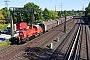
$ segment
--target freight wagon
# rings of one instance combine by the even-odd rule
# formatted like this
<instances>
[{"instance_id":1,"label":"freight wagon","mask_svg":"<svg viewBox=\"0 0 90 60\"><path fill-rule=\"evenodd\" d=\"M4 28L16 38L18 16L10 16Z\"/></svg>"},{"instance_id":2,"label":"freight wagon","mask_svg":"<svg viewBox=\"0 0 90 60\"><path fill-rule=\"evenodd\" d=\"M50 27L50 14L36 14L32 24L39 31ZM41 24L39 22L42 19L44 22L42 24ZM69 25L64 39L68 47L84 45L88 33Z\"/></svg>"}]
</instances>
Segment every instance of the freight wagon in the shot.
<instances>
[{"instance_id":1,"label":"freight wagon","mask_svg":"<svg viewBox=\"0 0 90 60\"><path fill-rule=\"evenodd\" d=\"M47 22L41 23L34 25L33 23L32 27L28 27L26 22L24 22L16 23L16 29L20 32L18 32L17 36L14 37L10 40L14 43L18 43L19 44L23 42L27 42L25 41L30 40L42 34L51 29L56 27L61 24L65 22L65 18L61 18ZM67 17L66 21L67 21L73 18L72 16L67 16L66 19Z\"/></svg>"}]
</instances>

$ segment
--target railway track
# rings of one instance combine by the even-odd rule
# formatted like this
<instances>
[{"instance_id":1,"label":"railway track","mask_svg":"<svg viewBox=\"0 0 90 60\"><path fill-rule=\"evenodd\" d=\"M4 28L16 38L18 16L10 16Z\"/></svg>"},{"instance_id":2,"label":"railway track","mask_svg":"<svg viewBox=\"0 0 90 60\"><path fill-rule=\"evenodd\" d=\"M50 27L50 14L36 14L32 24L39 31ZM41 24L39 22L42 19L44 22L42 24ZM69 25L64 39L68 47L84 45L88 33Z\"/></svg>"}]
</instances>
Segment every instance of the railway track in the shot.
<instances>
[{"instance_id":1,"label":"railway track","mask_svg":"<svg viewBox=\"0 0 90 60\"><path fill-rule=\"evenodd\" d=\"M62 29L64 29L64 25L63 24L59 25L61 26L55 27L56 28L48 31L50 32L47 32L39 38L38 37L37 42L35 40L36 45L37 47L41 45L39 45L36 43L38 43L42 44L41 47L43 44L44 44L49 40L53 39L51 38L55 39L53 37L59 33L60 32L61 32L65 31ZM72 20L70 20L69 23L66 24L68 25L74 21ZM58 32L56 32L57 30ZM43 42L44 39L44 43ZM34 40L33 39L33 41L34 41ZM40 41L39 42L39 40L40 40ZM46 41L46 42L45 43L45 41ZM34 45L35 45L35 44L34 43Z\"/></svg>"},{"instance_id":2,"label":"railway track","mask_svg":"<svg viewBox=\"0 0 90 60\"><path fill-rule=\"evenodd\" d=\"M78 23L79 26L77 30L76 31L75 29L76 33L77 34L73 34L71 30L70 34L72 34L73 35L73 39L69 37L71 37L71 35L68 36L66 41L65 39L62 45L60 44L58 47L51 56L52 57L50 57L47 59L45 60L90 60L90 55L89 48L90 50L89 42L90 44L89 40L89 36L87 28L89 27L87 27L85 21L84 23L82 19L80 23L79 21L79 25ZM75 33L74 30L73 31Z\"/></svg>"},{"instance_id":3,"label":"railway track","mask_svg":"<svg viewBox=\"0 0 90 60\"><path fill-rule=\"evenodd\" d=\"M8 60L8 59L12 59L13 60L14 58L12 59L13 56L17 57L15 55L19 56L17 54L19 53L22 54L22 52L24 52L28 47L30 48L30 47L46 47L47 43L46 42L50 42L51 40L50 40L52 38L52 39L55 39L55 37L57 37L59 34L62 34L62 33L64 34L62 31L63 31L63 24L61 24L61 26L59 26L54 29L32 40L32 41L28 42L29 43L23 44L23 45L19 45L18 47L16 44L15 46L9 47L9 49L8 48L7 49L2 51L0 50L0 52L1 54L0 54L0 60ZM66 23L69 24L74 21L71 20ZM58 32L56 32L59 29L59 31ZM30 49L30 50L33 50L33 49ZM57 28L60 27L60 28ZM57 29L57 30L54 30ZM58 33L60 33L58 34ZM46 39L46 38L48 38ZM71 21L71 22L70 21ZM61 28L61 29L60 28ZM56 33L57 33L57 34ZM56 36L55 35L56 35ZM54 37L55 36L55 37ZM38 49L37 49L38 50ZM21 52L21 53L20 53Z\"/></svg>"},{"instance_id":4,"label":"railway track","mask_svg":"<svg viewBox=\"0 0 90 60\"><path fill-rule=\"evenodd\" d=\"M87 28L88 30L88 28L85 22L84 23L82 19L82 21L81 25L82 23L81 30L77 43L74 54L72 59L75 60L90 60L89 55L90 57L90 53L89 51L90 47L89 49L90 46L89 45L89 41L88 37L89 39L89 34Z\"/></svg>"},{"instance_id":5,"label":"railway track","mask_svg":"<svg viewBox=\"0 0 90 60\"><path fill-rule=\"evenodd\" d=\"M72 40L75 36L74 37L76 30L77 32L77 29L78 25L76 24L74 28L73 26L73 29L69 32L68 36L64 39L54 52L51 56L52 57L50 57L45 60L54 60L52 59L57 60L66 60L67 58L67 54L68 56L69 51L71 48L74 40Z\"/></svg>"},{"instance_id":6,"label":"railway track","mask_svg":"<svg viewBox=\"0 0 90 60\"><path fill-rule=\"evenodd\" d=\"M36 42L37 40L41 39L41 40L36 43L34 45L30 45L29 43L28 48L25 51L21 52L20 54L14 57L13 60L23 59L22 60L28 60L28 59L31 60L34 59L34 60L46 59L48 55L48 53L47 52L52 49L45 49L48 41L50 45L50 42L52 40L53 41L55 37L58 37L54 35L58 35L60 37L62 33L65 34L65 33L62 32L62 28L61 29L57 27L57 28L55 28L56 30L52 30L55 33L51 34L49 33L50 35L47 36L46 35L44 37L43 40L41 38L36 39ZM69 29L70 29L70 24L71 22L68 22L68 24L67 24L69 26ZM63 41L63 40L60 40L60 42L57 43L60 44L61 41ZM54 49L56 49L56 45ZM41 43L40 41L42 41ZM38 53L40 53L39 55ZM61 30L59 31L59 30ZM50 32L52 32L50 31ZM56 33L58 33L56 34ZM48 36L50 36L48 37ZM34 40L33 40L35 42ZM37 57L37 56L39 56ZM72 21L73 22L73 21ZM73 24L73 23L72 23ZM61 27L61 26L60 26ZM62 33L61 33L62 32ZM47 33L46 33L47 34ZM41 36L42 37L42 36ZM46 40L46 41L45 41ZM57 44L56 44L57 45ZM39 50L39 51L38 50ZM37 52L38 51L38 52ZM39 58L40 57L40 58Z\"/></svg>"}]
</instances>

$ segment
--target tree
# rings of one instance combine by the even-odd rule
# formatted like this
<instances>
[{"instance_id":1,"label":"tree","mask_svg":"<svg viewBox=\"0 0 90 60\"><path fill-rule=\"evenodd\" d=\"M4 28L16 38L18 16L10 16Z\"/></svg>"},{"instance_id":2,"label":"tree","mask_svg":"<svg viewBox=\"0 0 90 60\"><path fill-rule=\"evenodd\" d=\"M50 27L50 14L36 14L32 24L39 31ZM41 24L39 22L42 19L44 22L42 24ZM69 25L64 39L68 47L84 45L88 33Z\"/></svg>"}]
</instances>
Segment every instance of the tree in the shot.
<instances>
[{"instance_id":1,"label":"tree","mask_svg":"<svg viewBox=\"0 0 90 60\"><path fill-rule=\"evenodd\" d=\"M89 7L90 5L90 1L88 5Z\"/></svg>"},{"instance_id":2,"label":"tree","mask_svg":"<svg viewBox=\"0 0 90 60\"><path fill-rule=\"evenodd\" d=\"M1 9L3 16L4 14L4 18L7 22L11 22L9 20L10 16L10 12L7 7Z\"/></svg>"},{"instance_id":3,"label":"tree","mask_svg":"<svg viewBox=\"0 0 90 60\"><path fill-rule=\"evenodd\" d=\"M85 16L90 16L90 3L89 1L88 7L85 8L86 12L85 11Z\"/></svg>"},{"instance_id":4,"label":"tree","mask_svg":"<svg viewBox=\"0 0 90 60\"><path fill-rule=\"evenodd\" d=\"M50 19L54 19L58 17L58 12L56 12L52 10L49 11Z\"/></svg>"},{"instance_id":5,"label":"tree","mask_svg":"<svg viewBox=\"0 0 90 60\"><path fill-rule=\"evenodd\" d=\"M43 12L43 16L46 22L47 21L50 19L49 11L46 7Z\"/></svg>"},{"instance_id":6,"label":"tree","mask_svg":"<svg viewBox=\"0 0 90 60\"><path fill-rule=\"evenodd\" d=\"M4 17L2 13L2 11L0 11L0 20L3 20L4 18Z\"/></svg>"},{"instance_id":7,"label":"tree","mask_svg":"<svg viewBox=\"0 0 90 60\"><path fill-rule=\"evenodd\" d=\"M85 8L86 12L86 16L88 16L90 12L90 4L89 6Z\"/></svg>"},{"instance_id":8,"label":"tree","mask_svg":"<svg viewBox=\"0 0 90 60\"><path fill-rule=\"evenodd\" d=\"M4 19L4 14L3 16L2 11L0 11L0 24L4 24L6 21Z\"/></svg>"},{"instance_id":9,"label":"tree","mask_svg":"<svg viewBox=\"0 0 90 60\"><path fill-rule=\"evenodd\" d=\"M40 20L42 17L42 12L41 8L37 5L31 2L29 2L25 4L24 7L26 9L30 8L34 8L35 10L35 15L34 13L35 20ZM24 16L24 20L28 22L30 22L30 16L32 15L28 14L25 14ZM35 22L35 21L34 20L34 22Z\"/></svg>"},{"instance_id":10,"label":"tree","mask_svg":"<svg viewBox=\"0 0 90 60\"><path fill-rule=\"evenodd\" d=\"M58 16L61 17L61 11L58 11Z\"/></svg>"}]
</instances>

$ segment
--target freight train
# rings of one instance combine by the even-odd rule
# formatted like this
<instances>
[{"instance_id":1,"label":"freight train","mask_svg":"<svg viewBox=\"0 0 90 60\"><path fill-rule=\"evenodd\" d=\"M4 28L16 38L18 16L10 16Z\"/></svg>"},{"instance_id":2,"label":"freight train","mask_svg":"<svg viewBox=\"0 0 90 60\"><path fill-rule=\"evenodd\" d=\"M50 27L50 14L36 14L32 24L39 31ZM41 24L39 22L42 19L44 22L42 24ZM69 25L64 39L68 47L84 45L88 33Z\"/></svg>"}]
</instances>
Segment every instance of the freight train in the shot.
<instances>
[{"instance_id":1,"label":"freight train","mask_svg":"<svg viewBox=\"0 0 90 60\"><path fill-rule=\"evenodd\" d=\"M21 44L19 43L26 42L28 40L30 40L40 35L53 28L54 28L59 25L65 22L65 18L61 18L54 20L42 23L35 24L34 26L34 23L31 27L27 26L27 23L25 22L16 23L16 27L17 31L20 31L16 33L17 35L12 38L11 41L12 43L16 43ZM66 22L67 21L73 18L72 16L67 16L66 18Z\"/></svg>"}]
</instances>

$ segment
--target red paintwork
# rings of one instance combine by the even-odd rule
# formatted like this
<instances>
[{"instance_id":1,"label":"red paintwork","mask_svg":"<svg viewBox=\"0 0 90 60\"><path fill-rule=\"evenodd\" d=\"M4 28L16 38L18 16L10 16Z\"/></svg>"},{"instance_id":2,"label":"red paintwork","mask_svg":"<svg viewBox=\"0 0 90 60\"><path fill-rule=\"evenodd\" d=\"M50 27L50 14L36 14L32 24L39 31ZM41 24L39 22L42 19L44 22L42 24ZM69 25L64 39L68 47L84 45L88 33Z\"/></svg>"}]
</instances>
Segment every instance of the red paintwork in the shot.
<instances>
[{"instance_id":1,"label":"red paintwork","mask_svg":"<svg viewBox=\"0 0 90 60\"><path fill-rule=\"evenodd\" d=\"M21 23L16 23L16 29L19 30L26 28L27 28L27 23L25 22L19 22Z\"/></svg>"},{"instance_id":2,"label":"red paintwork","mask_svg":"<svg viewBox=\"0 0 90 60\"><path fill-rule=\"evenodd\" d=\"M40 34L38 33L42 32L42 28L38 25L39 26L34 25L36 26L33 26L33 28L28 28L27 30L27 28L26 24L27 26L26 22L22 22L24 23L16 24L18 30L20 30L19 35L20 39L24 39L28 37L34 36L36 34ZM20 24L21 24L21 25L20 26Z\"/></svg>"}]
</instances>

